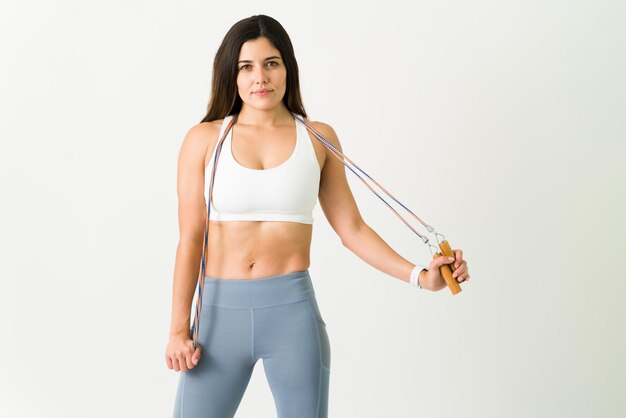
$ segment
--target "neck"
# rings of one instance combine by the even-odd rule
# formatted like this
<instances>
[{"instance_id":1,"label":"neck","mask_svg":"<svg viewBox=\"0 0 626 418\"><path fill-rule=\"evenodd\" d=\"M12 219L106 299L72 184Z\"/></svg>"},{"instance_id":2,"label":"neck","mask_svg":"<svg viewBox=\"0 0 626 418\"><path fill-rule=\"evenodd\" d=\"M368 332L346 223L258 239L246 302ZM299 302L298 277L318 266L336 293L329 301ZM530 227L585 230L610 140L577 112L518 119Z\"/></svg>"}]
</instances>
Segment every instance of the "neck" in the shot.
<instances>
[{"instance_id":1,"label":"neck","mask_svg":"<svg viewBox=\"0 0 626 418\"><path fill-rule=\"evenodd\" d=\"M257 109L249 107L244 104L238 115L237 122L238 124L247 125L253 125L261 127L268 127L280 125L290 122L293 118L288 109L283 106L278 106L274 108L265 110L266 109Z\"/></svg>"}]
</instances>

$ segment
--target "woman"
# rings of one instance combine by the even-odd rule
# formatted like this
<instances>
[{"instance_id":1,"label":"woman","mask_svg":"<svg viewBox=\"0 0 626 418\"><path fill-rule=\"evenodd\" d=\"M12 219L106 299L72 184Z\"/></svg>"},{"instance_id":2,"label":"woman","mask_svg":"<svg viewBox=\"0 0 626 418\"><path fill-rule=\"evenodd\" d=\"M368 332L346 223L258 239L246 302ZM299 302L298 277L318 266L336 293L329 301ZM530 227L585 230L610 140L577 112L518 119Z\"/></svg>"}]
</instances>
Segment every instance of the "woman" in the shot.
<instances>
[{"instance_id":1,"label":"woman","mask_svg":"<svg viewBox=\"0 0 626 418\"><path fill-rule=\"evenodd\" d=\"M343 164L296 119L297 114L341 151L340 142L330 125L308 120L300 97L298 68L290 40L284 28L275 20L262 14L238 21L226 35L215 57L211 99L205 119L188 131L180 151L178 165L178 185L180 236L175 263L171 331L166 353L167 367L182 372L176 396L174 417L234 417L256 363L261 358L280 418L327 417L330 364L330 346L327 331L315 297L308 270L312 229L312 210L318 198L325 215L344 245L375 268L404 281L417 276L420 287L435 291L447 287L438 270L443 263L452 263L443 257L435 258L427 269L411 263L392 250L362 219L347 183ZM196 350L190 333L190 312L200 266L207 212L205 193L211 206L201 317ZM218 143L230 122L234 121L222 146L215 171L212 199L208 199L209 184ZM469 279L467 264L462 258L462 251L457 248L454 275L459 282Z\"/></svg>"}]
</instances>

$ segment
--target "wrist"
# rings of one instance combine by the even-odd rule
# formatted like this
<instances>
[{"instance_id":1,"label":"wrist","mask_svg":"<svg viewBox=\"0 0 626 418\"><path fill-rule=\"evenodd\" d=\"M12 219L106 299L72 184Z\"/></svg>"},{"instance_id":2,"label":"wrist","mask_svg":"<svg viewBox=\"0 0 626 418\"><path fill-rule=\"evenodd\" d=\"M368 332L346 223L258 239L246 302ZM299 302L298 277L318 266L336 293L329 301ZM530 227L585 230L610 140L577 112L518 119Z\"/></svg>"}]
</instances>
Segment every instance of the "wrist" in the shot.
<instances>
[{"instance_id":1,"label":"wrist","mask_svg":"<svg viewBox=\"0 0 626 418\"><path fill-rule=\"evenodd\" d=\"M413 268L410 275L409 280L410 284L419 288L424 288L423 286L426 277L423 272L427 270L426 266L420 264L416 264Z\"/></svg>"},{"instance_id":2,"label":"wrist","mask_svg":"<svg viewBox=\"0 0 626 418\"><path fill-rule=\"evenodd\" d=\"M176 328L171 328L169 333L170 337L173 336L188 336L190 333L190 327L187 323L186 325L180 326L174 327Z\"/></svg>"},{"instance_id":3,"label":"wrist","mask_svg":"<svg viewBox=\"0 0 626 418\"><path fill-rule=\"evenodd\" d=\"M421 270L419 275L418 277L420 285L421 288L426 289L425 285L427 284L428 272L428 270L425 266L424 269Z\"/></svg>"}]
</instances>

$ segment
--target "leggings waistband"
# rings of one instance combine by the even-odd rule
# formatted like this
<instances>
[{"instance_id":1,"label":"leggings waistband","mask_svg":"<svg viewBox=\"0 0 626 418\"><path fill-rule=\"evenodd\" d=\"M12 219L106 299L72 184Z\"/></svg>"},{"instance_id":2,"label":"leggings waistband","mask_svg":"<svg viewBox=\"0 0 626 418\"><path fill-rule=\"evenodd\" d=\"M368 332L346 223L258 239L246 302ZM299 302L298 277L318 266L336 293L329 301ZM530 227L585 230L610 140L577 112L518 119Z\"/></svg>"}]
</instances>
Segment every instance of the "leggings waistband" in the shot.
<instances>
[{"instance_id":1,"label":"leggings waistband","mask_svg":"<svg viewBox=\"0 0 626 418\"><path fill-rule=\"evenodd\" d=\"M279 275L247 280L229 279L223 279L204 275L204 289L202 303L208 305L214 305L226 307L265 307L301 301L311 297L315 294L308 269L303 271L297 271Z\"/></svg>"}]
</instances>

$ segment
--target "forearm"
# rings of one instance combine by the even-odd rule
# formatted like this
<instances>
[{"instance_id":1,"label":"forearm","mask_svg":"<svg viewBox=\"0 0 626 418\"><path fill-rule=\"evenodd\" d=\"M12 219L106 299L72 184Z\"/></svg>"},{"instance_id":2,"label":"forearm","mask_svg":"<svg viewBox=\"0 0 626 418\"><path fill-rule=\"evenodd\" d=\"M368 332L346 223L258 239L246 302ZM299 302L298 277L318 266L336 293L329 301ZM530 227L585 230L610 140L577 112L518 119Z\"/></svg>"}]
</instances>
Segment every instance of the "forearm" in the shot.
<instances>
[{"instance_id":1,"label":"forearm","mask_svg":"<svg viewBox=\"0 0 626 418\"><path fill-rule=\"evenodd\" d=\"M410 274L415 265L403 257L395 251L370 227L364 222L361 227L350 236L349 239L342 241L344 246L349 249L365 262L382 272L408 283L410 280ZM422 270L419 276L419 282L423 289L432 290L428 279L428 275L426 271Z\"/></svg>"},{"instance_id":2,"label":"forearm","mask_svg":"<svg viewBox=\"0 0 626 418\"><path fill-rule=\"evenodd\" d=\"M172 310L170 334L188 334L190 329L190 319L191 305L198 281L198 277L202 252L202 242L187 240L180 241L177 247L174 274L172 294Z\"/></svg>"}]
</instances>

